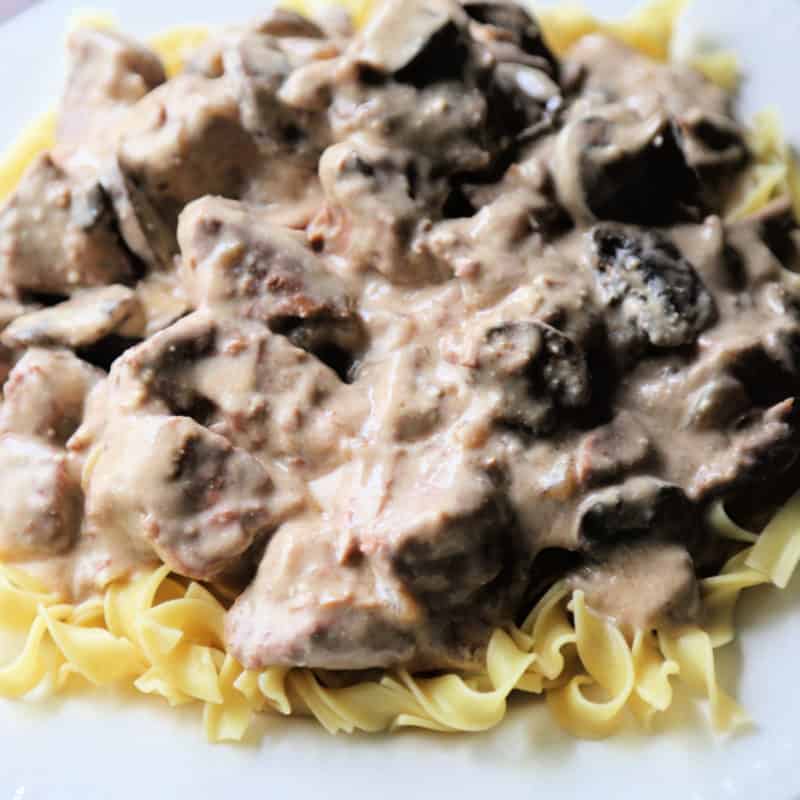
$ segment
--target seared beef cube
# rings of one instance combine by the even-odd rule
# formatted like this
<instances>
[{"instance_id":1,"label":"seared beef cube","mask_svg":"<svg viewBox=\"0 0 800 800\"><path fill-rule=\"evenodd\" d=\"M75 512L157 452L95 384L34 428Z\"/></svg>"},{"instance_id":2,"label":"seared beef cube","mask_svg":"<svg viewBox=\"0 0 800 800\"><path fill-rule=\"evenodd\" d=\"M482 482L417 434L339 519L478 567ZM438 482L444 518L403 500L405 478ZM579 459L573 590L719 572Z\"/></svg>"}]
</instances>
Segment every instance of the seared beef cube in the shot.
<instances>
[{"instance_id":1,"label":"seared beef cube","mask_svg":"<svg viewBox=\"0 0 800 800\"><path fill-rule=\"evenodd\" d=\"M349 541L341 542L342 534L327 527L324 520L313 514L284 523L270 539L254 580L238 598L226 618L226 645L238 660L250 670L278 664L349 669L379 667L408 662L414 656L418 627L423 621L420 609L388 571L377 568L348 546Z\"/></svg>"},{"instance_id":2,"label":"seared beef cube","mask_svg":"<svg viewBox=\"0 0 800 800\"><path fill-rule=\"evenodd\" d=\"M186 204L204 195L237 196L258 159L256 144L243 126L239 104L233 91L223 82L192 75L184 75L173 79L144 97L130 117L121 138L118 154L119 168L135 188L144 193L150 208L174 231L180 211Z\"/></svg>"},{"instance_id":3,"label":"seared beef cube","mask_svg":"<svg viewBox=\"0 0 800 800\"><path fill-rule=\"evenodd\" d=\"M259 324L245 320L218 319L199 310L127 351L114 365L109 376L109 403L104 412L112 418L122 411L188 416L250 451L261 454L268 463L276 459L288 459L298 474L310 475L323 466L335 465L343 456L345 436L351 429L349 419L327 407L332 395L345 387L333 372L320 361ZM354 395L347 407L356 428L361 400Z\"/></svg>"},{"instance_id":4,"label":"seared beef cube","mask_svg":"<svg viewBox=\"0 0 800 800\"><path fill-rule=\"evenodd\" d=\"M498 144L489 127L491 111L483 92L455 83L437 84L418 91L402 86L393 86L384 90L369 102L368 110L360 116L357 127L364 132L364 137L353 137L348 141L364 163L363 167L371 166L378 181L394 171L407 176L409 196L436 217L449 189L446 177L463 173L479 173L489 167ZM380 142L391 151L386 153L377 148Z\"/></svg>"},{"instance_id":5,"label":"seared beef cube","mask_svg":"<svg viewBox=\"0 0 800 800\"><path fill-rule=\"evenodd\" d=\"M112 421L83 479L86 502L87 530L97 532L107 530L128 539L133 547L143 553L152 552L179 574L198 579L211 579L238 562L251 545L272 527L272 481L259 460L188 418L138 415L121 416Z\"/></svg>"},{"instance_id":6,"label":"seared beef cube","mask_svg":"<svg viewBox=\"0 0 800 800\"><path fill-rule=\"evenodd\" d=\"M800 426L798 422L798 403L796 399L787 399L764 411L756 409L741 417L736 427L725 433L723 442L715 448L714 456L698 468L687 490L689 496L695 499L705 499L721 496L742 486L774 479L794 464L800 454Z\"/></svg>"},{"instance_id":7,"label":"seared beef cube","mask_svg":"<svg viewBox=\"0 0 800 800\"><path fill-rule=\"evenodd\" d=\"M267 213L257 207L207 196L190 205L181 217L179 229L183 274L188 292L198 306L236 306L239 315L269 323L288 317L311 318L320 316L347 317L349 303L343 288L333 274L327 272L320 260L306 247L298 234L270 223Z\"/></svg>"},{"instance_id":8,"label":"seared beef cube","mask_svg":"<svg viewBox=\"0 0 800 800\"><path fill-rule=\"evenodd\" d=\"M602 551L607 548L633 542L642 539L679 542L691 545L697 536L699 523L697 509L680 487L649 477L633 477L618 485L599 490L587 496L580 506L576 519L578 540L589 553Z\"/></svg>"},{"instance_id":9,"label":"seared beef cube","mask_svg":"<svg viewBox=\"0 0 800 800\"><path fill-rule=\"evenodd\" d=\"M10 347L55 346L78 348L94 344L111 334L125 329L135 334L142 334L144 325L142 311L134 291L128 287L114 285L79 291L70 299L49 308L33 311L19 317L5 329L2 335L2 342Z\"/></svg>"},{"instance_id":10,"label":"seared beef cube","mask_svg":"<svg viewBox=\"0 0 800 800\"><path fill-rule=\"evenodd\" d=\"M512 614L524 586L525 559L513 551L514 521L502 494L487 476L454 453L431 452L420 462L389 461L371 474L380 494L367 500L358 492L331 526L314 516L284 525L269 542L255 582L241 595L228 617L227 636L230 649L251 669L273 664L295 664L327 668L365 668L409 664L440 668L475 660L486 644L493 625Z\"/></svg>"},{"instance_id":11,"label":"seared beef cube","mask_svg":"<svg viewBox=\"0 0 800 800\"><path fill-rule=\"evenodd\" d=\"M644 540L631 546L621 546L606 554L604 558L580 568L567 579L572 587L585 593L587 604L594 610L612 619L629 635L659 627L696 622L702 608L699 586L692 557L682 545Z\"/></svg>"},{"instance_id":12,"label":"seared beef cube","mask_svg":"<svg viewBox=\"0 0 800 800\"><path fill-rule=\"evenodd\" d=\"M58 166L48 154L38 158L25 174L16 190L0 213L0 280L9 291L22 290L54 294L66 294L81 288L131 280L134 276L133 263L119 240L107 195L96 181L73 177Z\"/></svg>"},{"instance_id":13,"label":"seared beef cube","mask_svg":"<svg viewBox=\"0 0 800 800\"><path fill-rule=\"evenodd\" d=\"M443 203L447 193L446 182L420 170L427 165L415 158L406 150L390 148L378 140L359 135L328 148L320 160L320 175L328 206L312 224L310 234L312 242L320 244L327 252L342 255L355 270L375 269L394 282L413 283L439 279L441 275L437 264L424 253L413 250L413 242L420 217L427 209Z\"/></svg>"},{"instance_id":14,"label":"seared beef cube","mask_svg":"<svg viewBox=\"0 0 800 800\"><path fill-rule=\"evenodd\" d=\"M610 423L597 428L583 436L577 450L575 462L576 478L582 486L586 487L614 480L635 469L643 467L654 453L649 434L639 420L628 411L621 410Z\"/></svg>"},{"instance_id":15,"label":"seared beef cube","mask_svg":"<svg viewBox=\"0 0 800 800\"><path fill-rule=\"evenodd\" d=\"M190 205L180 217L179 236L182 252L182 269L187 291L197 305L230 311L240 316L264 322L274 331L289 336L293 343L318 355L325 360L325 353L337 348L344 359L352 361L364 346L364 333L351 301L341 283L303 243L299 235L270 223L266 212L255 207L216 198L203 198Z\"/></svg>"},{"instance_id":16,"label":"seared beef cube","mask_svg":"<svg viewBox=\"0 0 800 800\"><path fill-rule=\"evenodd\" d=\"M61 103L56 137L60 147L65 147L72 151L88 147L102 154L114 145L114 129L122 121L127 110L148 93L166 80L163 66L156 53L116 31L82 27L71 32L68 39L69 66L64 94Z\"/></svg>"},{"instance_id":17,"label":"seared beef cube","mask_svg":"<svg viewBox=\"0 0 800 800\"><path fill-rule=\"evenodd\" d=\"M55 444L64 444L81 423L86 399L90 391L103 376L101 372L66 350L46 350L33 348L28 350L12 369L4 387L4 401L0 410L0 433L12 433L41 438Z\"/></svg>"},{"instance_id":18,"label":"seared beef cube","mask_svg":"<svg viewBox=\"0 0 800 800\"><path fill-rule=\"evenodd\" d=\"M238 97L245 129L253 136L262 152L269 156L309 161L309 165L315 164L322 147L327 143L325 119L323 115L293 107L283 102L279 91L291 72L292 66L287 56L268 35L249 34L223 53L225 80L233 87Z\"/></svg>"},{"instance_id":19,"label":"seared beef cube","mask_svg":"<svg viewBox=\"0 0 800 800\"><path fill-rule=\"evenodd\" d=\"M290 81L297 81L292 72L304 73L305 58L294 59L290 42L298 43L304 39L319 40L317 48L327 56L321 32L312 22L298 28L296 36L289 31L297 25L291 21L294 15L279 9L272 17L257 25L243 30L226 32L207 43L189 66L189 70L222 80L235 95L240 105L243 126L253 137L263 154L270 156L315 161L327 127L324 115L308 112L301 107L306 104L288 103L283 100L283 86ZM330 83L333 78L329 65L324 83ZM309 69L315 68L311 59Z\"/></svg>"},{"instance_id":20,"label":"seared beef cube","mask_svg":"<svg viewBox=\"0 0 800 800\"><path fill-rule=\"evenodd\" d=\"M717 315L714 299L705 287L693 266L672 243L653 231L640 231L611 226L597 226L592 230L589 263L595 275L600 302L616 312L617 319L609 318L609 333L614 343L646 344L656 348L673 348L693 343L700 332L716 321Z\"/></svg>"},{"instance_id":21,"label":"seared beef cube","mask_svg":"<svg viewBox=\"0 0 800 800\"><path fill-rule=\"evenodd\" d=\"M502 398L497 419L503 424L536 435L548 433L558 424L558 412L565 409L577 409L587 404L591 394L590 380L584 353L570 338L554 328L536 320L503 324L490 328L485 334L477 352L477 373L479 383L499 389Z\"/></svg>"},{"instance_id":22,"label":"seared beef cube","mask_svg":"<svg viewBox=\"0 0 800 800\"><path fill-rule=\"evenodd\" d=\"M590 108L583 113L575 113L559 134L555 149L553 175L561 203L579 220L596 218L641 224L658 224L687 217L687 209L697 204L699 186L696 175L686 162L673 124L668 117L660 113L644 116L624 106L614 105Z\"/></svg>"},{"instance_id":23,"label":"seared beef cube","mask_svg":"<svg viewBox=\"0 0 800 800\"><path fill-rule=\"evenodd\" d=\"M81 520L82 496L77 478L72 474L66 453L61 450L27 436L5 434L0 437L0 489L3 499L0 503L0 558L7 560L39 558L62 554L72 547L77 538Z\"/></svg>"}]
</instances>

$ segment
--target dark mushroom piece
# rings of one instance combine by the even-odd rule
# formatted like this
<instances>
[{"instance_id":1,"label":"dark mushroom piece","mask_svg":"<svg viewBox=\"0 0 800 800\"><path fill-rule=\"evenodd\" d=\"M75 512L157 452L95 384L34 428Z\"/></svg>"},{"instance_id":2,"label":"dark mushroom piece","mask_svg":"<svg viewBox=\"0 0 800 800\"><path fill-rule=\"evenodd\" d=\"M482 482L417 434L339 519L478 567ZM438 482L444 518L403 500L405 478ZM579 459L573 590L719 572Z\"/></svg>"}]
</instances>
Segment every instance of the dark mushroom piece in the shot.
<instances>
[{"instance_id":1,"label":"dark mushroom piece","mask_svg":"<svg viewBox=\"0 0 800 800\"><path fill-rule=\"evenodd\" d=\"M576 518L577 540L585 552L598 554L621 544L628 544L641 540L679 542L691 546L699 535L699 516L694 504L680 487L649 477L632 477L618 485L602 489L588 495L581 504Z\"/></svg>"},{"instance_id":2,"label":"dark mushroom piece","mask_svg":"<svg viewBox=\"0 0 800 800\"><path fill-rule=\"evenodd\" d=\"M542 435L550 432L558 423L558 411L573 410L586 406L591 395L589 372L583 352L570 338L554 328L536 320L499 324L486 331L478 347L476 362L477 383L500 389L502 399L498 412L498 422L531 435Z\"/></svg>"},{"instance_id":3,"label":"dark mushroom piece","mask_svg":"<svg viewBox=\"0 0 800 800\"><path fill-rule=\"evenodd\" d=\"M619 104L590 108L582 113L575 112L559 134L556 145L553 175L560 201L578 221L601 219L646 225L660 224L680 219L691 219L697 216L694 210L700 201L698 177L687 162L672 120L661 112L644 116Z\"/></svg>"},{"instance_id":4,"label":"dark mushroom piece","mask_svg":"<svg viewBox=\"0 0 800 800\"><path fill-rule=\"evenodd\" d=\"M73 349L89 346L111 334L124 332L132 336L141 335L144 331L144 318L134 290L119 284L76 292L69 300L51 307L31 312L20 316L6 328L2 335L2 342L10 347L51 346L61 346Z\"/></svg>"},{"instance_id":5,"label":"dark mushroom piece","mask_svg":"<svg viewBox=\"0 0 800 800\"><path fill-rule=\"evenodd\" d=\"M687 163L693 168L701 171L705 174L715 171L725 170L730 171L745 164L748 154L742 128L731 118L721 114L695 107L678 116L676 121L680 134L678 141L686 156Z\"/></svg>"},{"instance_id":6,"label":"dark mushroom piece","mask_svg":"<svg viewBox=\"0 0 800 800\"><path fill-rule=\"evenodd\" d=\"M670 241L654 231L645 231L602 224L591 231L588 262L596 277L599 300L612 312L607 320L611 341L622 350L644 345L660 349L679 347L693 343L700 332L715 322L717 317L715 302L691 264Z\"/></svg>"},{"instance_id":7,"label":"dark mushroom piece","mask_svg":"<svg viewBox=\"0 0 800 800\"><path fill-rule=\"evenodd\" d=\"M399 81L413 84L419 88L436 80L442 80L449 76L460 80L467 55L467 41L463 29L466 17L458 4L449 0L415 0L411 1L391 0L379 6L362 33L355 58L357 63L388 75L394 75Z\"/></svg>"},{"instance_id":8,"label":"dark mushroom piece","mask_svg":"<svg viewBox=\"0 0 800 800\"><path fill-rule=\"evenodd\" d=\"M535 19L521 5L503 0L466 0L462 5L470 19L489 29L484 36L472 36L487 46L498 61L510 60L519 63L537 67L557 80L559 73L559 63L545 42L540 28ZM528 56L539 60L535 62L520 58L516 54L509 58L513 47Z\"/></svg>"}]
</instances>

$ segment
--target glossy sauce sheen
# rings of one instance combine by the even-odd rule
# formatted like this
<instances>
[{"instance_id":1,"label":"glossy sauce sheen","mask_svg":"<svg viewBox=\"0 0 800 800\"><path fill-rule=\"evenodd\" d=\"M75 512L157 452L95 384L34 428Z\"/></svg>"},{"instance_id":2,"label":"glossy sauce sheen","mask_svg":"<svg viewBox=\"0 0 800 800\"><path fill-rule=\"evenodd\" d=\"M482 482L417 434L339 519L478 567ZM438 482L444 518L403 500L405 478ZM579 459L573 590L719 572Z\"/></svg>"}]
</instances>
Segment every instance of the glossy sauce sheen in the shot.
<instances>
[{"instance_id":1,"label":"glossy sauce sheen","mask_svg":"<svg viewBox=\"0 0 800 800\"><path fill-rule=\"evenodd\" d=\"M67 596L84 597L158 559L183 576L211 582L230 599L227 646L246 667L282 664L341 669L468 666L480 660L492 629L521 615L551 582L566 575L591 604L629 630L697 619L703 612L696 576L720 556L702 519L711 500L776 479L796 461L800 287L794 267L798 239L787 203L778 202L753 219L726 225L718 215L725 189L745 167L749 156L726 94L686 67L657 64L604 37L585 37L561 64L551 55L533 19L512 3L386 2L357 37L339 17L316 24L286 11L220 34L195 55L184 74L167 81L154 53L114 32L75 31L56 148L33 165L0 214L3 356L8 374L0 417L3 506L0 555L42 575Z\"/></svg>"}]
</instances>

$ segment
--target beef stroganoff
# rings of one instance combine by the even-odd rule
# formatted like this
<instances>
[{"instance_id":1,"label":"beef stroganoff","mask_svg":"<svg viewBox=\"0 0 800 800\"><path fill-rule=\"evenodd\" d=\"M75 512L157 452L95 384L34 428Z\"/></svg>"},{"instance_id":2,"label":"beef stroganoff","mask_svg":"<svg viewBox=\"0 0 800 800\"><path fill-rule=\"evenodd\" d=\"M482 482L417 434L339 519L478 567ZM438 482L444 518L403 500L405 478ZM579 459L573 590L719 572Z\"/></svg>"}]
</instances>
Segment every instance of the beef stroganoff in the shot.
<instances>
[{"instance_id":1,"label":"beef stroganoff","mask_svg":"<svg viewBox=\"0 0 800 800\"><path fill-rule=\"evenodd\" d=\"M387 1L373 9L331 10L314 19L282 9L241 28L165 36L159 53L113 30L89 26L71 32L66 88L49 136L39 128L2 175L9 192L0 216L4 383L0 424L5 504L0 532L0 618L27 633L24 646L0 673L0 694L19 697L44 684L63 689L77 676L96 684L126 682L175 704L200 700L211 739L240 739L258 710L312 714L329 730L381 730L409 724L439 730L483 730L501 721L512 690L543 694L559 723L580 737L608 736L631 713L645 724L670 705L675 679L706 694L716 728L733 729L747 717L716 682L713 651L733 638L732 611L740 590L769 581L785 586L800 555L797 396L800 330L796 172L774 120L765 116L749 131L732 115L731 61L718 55L690 66L664 62L676 4L662 2L622 26L556 11L537 18L514 2Z\"/></svg>"}]
</instances>

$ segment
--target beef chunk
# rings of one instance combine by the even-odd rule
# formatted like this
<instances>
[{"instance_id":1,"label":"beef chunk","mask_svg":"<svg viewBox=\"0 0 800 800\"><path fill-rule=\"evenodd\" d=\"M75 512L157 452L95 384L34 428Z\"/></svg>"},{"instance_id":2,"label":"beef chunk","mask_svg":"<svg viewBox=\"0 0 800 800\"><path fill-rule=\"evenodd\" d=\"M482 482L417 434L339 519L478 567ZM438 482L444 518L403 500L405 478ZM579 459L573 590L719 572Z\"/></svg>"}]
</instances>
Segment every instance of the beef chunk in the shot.
<instances>
[{"instance_id":1,"label":"beef chunk","mask_svg":"<svg viewBox=\"0 0 800 800\"><path fill-rule=\"evenodd\" d=\"M311 318L325 315L347 317L349 303L340 283L305 246L298 235L269 223L267 216L256 207L217 198L208 197L197 201L187 208L180 221L179 236L182 253L182 266L187 290L197 304L212 307L234 304L239 315L269 323L286 317Z\"/></svg>"},{"instance_id":2,"label":"beef chunk","mask_svg":"<svg viewBox=\"0 0 800 800\"><path fill-rule=\"evenodd\" d=\"M255 207L216 198L204 198L192 204L181 216L179 234L182 252L182 267L187 291L196 304L230 312L266 323L272 330L289 336L293 343L325 359L325 354L338 350L344 360L352 362L365 344L363 329L345 289L295 234L270 223L267 214Z\"/></svg>"},{"instance_id":3,"label":"beef chunk","mask_svg":"<svg viewBox=\"0 0 800 800\"><path fill-rule=\"evenodd\" d=\"M692 543L698 533L698 515L695 507L680 487L649 477L633 477L621 484L597 491L589 495L582 503L577 516L578 540L590 552L600 553L606 548L643 539Z\"/></svg>"},{"instance_id":4,"label":"beef chunk","mask_svg":"<svg viewBox=\"0 0 800 800\"><path fill-rule=\"evenodd\" d=\"M328 148L320 160L320 176L328 205L312 224L310 237L327 251L340 254L357 270L375 269L394 282L407 284L438 280L444 277L438 264L424 252L413 247L415 230L425 209L442 205L448 192L446 182L420 170L425 165L405 150L387 147L379 141L359 135Z\"/></svg>"},{"instance_id":5,"label":"beef chunk","mask_svg":"<svg viewBox=\"0 0 800 800\"><path fill-rule=\"evenodd\" d=\"M179 574L198 579L211 579L238 561L258 537L264 535L273 524L271 506L272 480L257 459L186 417L139 416L119 417L108 427L97 455L84 475L88 531L101 531L106 527L127 537L134 546L145 552L149 549Z\"/></svg>"},{"instance_id":6,"label":"beef chunk","mask_svg":"<svg viewBox=\"0 0 800 800\"><path fill-rule=\"evenodd\" d=\"M577 450L575 463L576 477L582 486L590 486L616 479L630 471L643 466L653 454L652 444L648 433L639 420L628 411L621 410L609 424L598 427L582 437Z\"/></svg>"},{"instance_id":7,"label":"beef chunk","mask_svg":"<svg viewBox=\"0 0 800 800\"><path fill-rule=\"evenodd\" d=\"M71 32L68 39L69 65L65 89L61 103L56 137L60 147L65 146L71 150L89 147L104 154L113 144L113 130L123 119L126 111L149 92L166 81L164 69L157 55L147 48L115 31L81 27Z\"/></svg>"},{"instance_id":8,"label":"beef chunk","mask_svg":"<svg viewBox=\"0 0 800 800\"><path fill-rule=\"evenodd\" d=\"M2 334L2 342L10 347L55 346L78 348L94 344L110 334L125 329L138 335L143 332L144 320L134 291L124 286L114 285L79 291L69 300L51 307L24 314L8 326Z\"/></svg>"},{"instance_id":9,"label":"beef chunk","mask_svg":"<svg viewBox=\"0 0 800 800\"><path fill-rule=\"evenodd\" d=\"M712 457L698 468L687 490L690 496L697 499L714 498L742 486L771 480L787 470L797 459L800 454L800 427L798 423L798 404L796 399L787 399L766 410L753 409L740 418L737 425L728 432Z\"/></svg>"},{"instance_id":10,"label":"beef chunk","mask_svg":"<svg viewBox=\"0 0 800 800\"><path fill-rule=\"evenodd\" d=\"M658 224L686 217L688 209L697 203L699 186L696 175L687 164L674 126L669 117L659 113L644 116L617 103L573 113L573 117L561 131L556 145L553 172L561 203L578 219L594 218L641 224Z\"/></svg>"},{"instance_id":11,"label":"beef chunk","mask_svg":"<svg viewBox=\"0 0 800 800\"><path fill-rule=\"evenodd\" d=\"M417 465L400 460L386 462L369 474L380 486L379 496L366 498L357 491L332 526L312 516L283 526L269 542L256 580L239 599L228 617L228 644L247 667L258 668L268 664L297 664L327 668L363 668L404 663L430 668L472 662L486 645L493 624L512 612L524 586L525 561L512 547L514 520L497 487L483 473L459 457L446 464L444 452L435 451Z\"/></svg>"},{"instance_id":12,"label":"beef chunk","mask_svg":"<svg viewBox=\"0 0 800 800\"><path fill-rule=\"evenodd\" d=\"M673 244L654 231L639 231L604 225L592 229L589 262L595 274L601 302L616 313L619 321L609 320L611 338L621 343L631 340L658 348L678 347L694 342L698 334L717 319L714 301L689 261L685 259Z\"/></svg>"},{"instance_id":13,"label":"beef chunk","mask_svg":"<svg viewBox=\"0 0 800 800\"><path fill-rule=\"evenodd\" d=\"M554 328L536 320L497 325L485 332L477 353L477 373L479 382L499 388L502 398L497 419L503 424L536 435L549 433L558 422L558 411L564 409L575 409L585 405L590 399L590 381L584 354L570 338Z\"/></svg>"},{"instance_id":14,"label":"beef chunk","mask_svg":"<svg viewBox=\"0 0 800 800\"><path fill-rule=\"evenodd\" d=\"M132 280L134 273L133 263L119 240L108 198L97 181L73 177L56 164L48 154L37 159L25 174L16 190L0 213L0 278L8 291L23 290L55 294L67 294L77 289Z\"/></svg>"},{"instance_id":15,"label":"beef chunk","mask_svg":"<svg viewBox=\"0 0 800 800\"><path fill-rule=\"evenodd\" d=\"M55 444L64 444L81 423L86 399L90 391L102 376L101 372L65 350L46 350L31 348L14 366L4 387L4 400L0 413L0 433L11 433L40 438Z\"/></svg>"},{"instance_id":16,"label":"beef chunk","mask_svg":"<svg viewBox=\"0 0 800 800\"><path fill-rule=\"evenodd\" d=\"M422 474L405 475L403 466L397 469L391 496L361 538L361 548L369 552L381 547L389 547L392 568L410 594L424 604L431 614L456 613L474 600L490 584L497 594L477 614L491 613L491 606L506 606L508 591L514 592L511 535L515 524L507 502L490 478L458 456L445 468L423 461ZM498 586L494 581L508 569L508 586Z\"/></svg>"},{"instance_id":17,"label":"beef chunk","mask_svg":"<svg viewBox=\"0 0 800 800\"><path fill-rule=\"evenodd\" d=\"M236 97L240 106L242 123L263 154L272 157L280 156L296 160L315 161L327 127L324 115L312 112L325 108L306 110L303 103L285 103L283 97L283 86L291 79L294 67L306 74L304 57L296 58L290 43L309 38L326 57L332 54L325 52L320 30L312 23L297 29L296 34L289 34L293 25L290 13L282 10L260 24L240 31L227 32L209 42L190 66L190 71L200 72L209 77L220 78ZM333 79L328 68L327 84ZM312 59L308 69L314 69ZM278 17L283 14L283 23ZM282 31L276 35L273 30Z\"/></svg>"},{"instance_id":18,"label":"beef chunk","mask_svg":"<svg viewBox=\"0 0 800 800\"><path fill-rule=\"evenodd\" d=\"M239 100L244 127L252 134L262 150L269 154L296 151L309 145L316 117L285 105L278 97L278 91L290 72L290 63L286 56L276 45L270 37L254 33L245 36L223 51L223 70L225 79L233 88Z\"/></svg>"},{"instance_id":19,"label":"beef chunk","mask_svg":"<svg viewBox=\"0 0 800 800\"><path fill-rule=\"evenodd\" d=\"M375 568L339 539L341 535L327 527L322 519L313 514L285 523L270 539L255 579L238 598L226 618L226 645L246 668L258 669L277 664L353 669L407 663L415 654L415 630L422 621L419 608L390 574Z\"/></svg>"},{"instance_id":20,"label":"beef chunk","mask_svg":"<svg viewBox=\"0 0 800 800\"><path fill-rule=\"evenodd\" d=\"M5 434L0 437L0 490L4 499L0 505L0 558L10 560L54 556L68 551L77 539L81 519L82 497L79 484L69 467L66 453L45 443L29 437L12 434Z\"/></svg>"},{"instance_id":21,"label":"beef chunk","mask_svg":"<svg viewBox=\"0 0 800 800\"><path fill-rule=\"evenodd\" d=\"M343 385L335 374L320 361L259 324L245 320L218 320L201 310L186 317L128 351L114 364L110 374L109 402L104 412L110 418L125 410L186 416L228 438L236 445L261 454L266 460L289 459L297 472L310 475L323 466L334 464L343 457L345 436L350 429L349 419L326 408L334 393L350 388ZM347 407L356 427L362 400L354 395Z\"/></svg>"},{"instance_id":22,"label":"beef chunk","mask_svg":"<svg viewBox=\"0 0 800 800\"><path fill-rule=\"evenodd\" d=\"M160 216L171 229L175 229L179 213L186 204L204 195L237 196L258 158L256 145L243 126L239 104L234 93L225 83L192 75L182 75L156 89L140 101L123 131L118 152L119 167L127 180L146 197L148 208ZM147 215L140 222L147 230ZM132 202L135 211L137 201Z\"/></svg>"}]
</instances>

